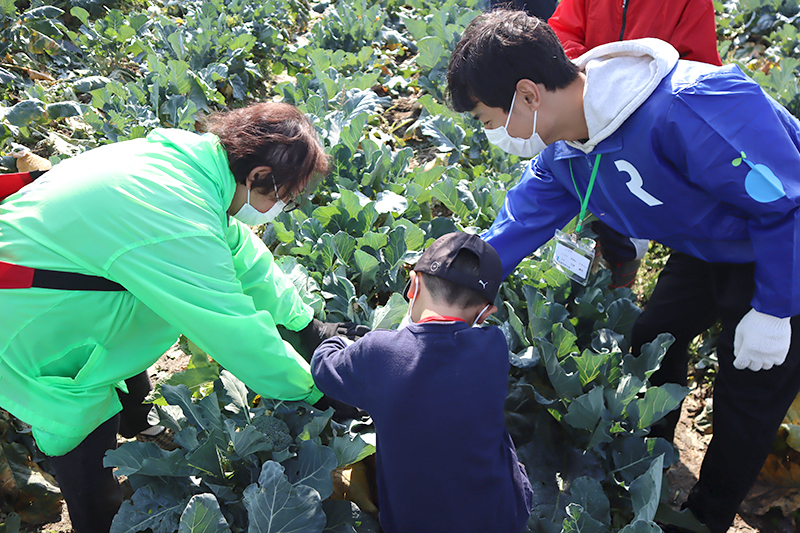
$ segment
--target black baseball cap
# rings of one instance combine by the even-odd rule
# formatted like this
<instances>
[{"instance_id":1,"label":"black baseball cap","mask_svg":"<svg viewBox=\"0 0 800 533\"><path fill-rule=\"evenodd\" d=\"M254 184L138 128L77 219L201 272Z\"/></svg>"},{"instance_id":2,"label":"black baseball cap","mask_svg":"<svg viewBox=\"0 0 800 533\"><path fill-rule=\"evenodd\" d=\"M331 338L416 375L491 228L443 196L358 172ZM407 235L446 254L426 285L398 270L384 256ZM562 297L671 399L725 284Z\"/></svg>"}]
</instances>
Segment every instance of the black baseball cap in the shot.
<instances>
[{"instance_id":1,"label":"black baseball cap","mask_svg":"<svg viewBox=\"0 0 800 533\"><path fill-rule=\"evenodd\" d=\"M502 279L503 270L501 261L498 254L494 248L475 234L469 234L461 232L454 232L443 235L433 242L424 252L412 270L422 273L439 277L473 290L485 296L490 303L494 302ZM479 260L479 275L472 274L450 268L453 261L463 250L473 253ZM403 294L407 294L408 284Z\"/></svg>"}]
</instances>

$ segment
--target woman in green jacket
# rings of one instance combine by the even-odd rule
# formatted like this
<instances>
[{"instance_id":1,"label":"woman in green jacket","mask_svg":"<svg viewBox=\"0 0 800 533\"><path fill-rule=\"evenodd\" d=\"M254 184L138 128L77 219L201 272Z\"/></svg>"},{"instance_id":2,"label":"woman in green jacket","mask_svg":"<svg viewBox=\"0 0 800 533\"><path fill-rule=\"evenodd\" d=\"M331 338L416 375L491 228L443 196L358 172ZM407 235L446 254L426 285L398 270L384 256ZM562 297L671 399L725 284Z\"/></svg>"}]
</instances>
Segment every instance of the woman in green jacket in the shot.
<instances>
[{"instance_id":1,"label":"woman in green jacket","mask_svg":"<svg viewBox=\"0 0 800 533\"><path fill-rule=\"evenodd\" d=\"M312 309L304 304L292 283L275 264L271 253L247 226L263 223L296 206L295 198L319 175L328 171L328 161L311 122L291 104L264 103L209 117L204 135L178 130L156 129L145 138L99 147L63 162L0 204L0 407L31 425L38 447L50 456L77 532L107 531L121 501L120 489L110 470L102 467L103 452L114 447L127 380L146 371L182 333L263 397L316 403L322 395L314 385L306 361L278 335L277 324L318 340L335 331L334 325L312 320ZM98 279L110 286L99 290L82 286L81 281ZM46 281L53 277L66 279L65 287ZM138 429L147 427L140 412ZM140 397L126 403L138 406Z\"/></svg>"}]
</instances>

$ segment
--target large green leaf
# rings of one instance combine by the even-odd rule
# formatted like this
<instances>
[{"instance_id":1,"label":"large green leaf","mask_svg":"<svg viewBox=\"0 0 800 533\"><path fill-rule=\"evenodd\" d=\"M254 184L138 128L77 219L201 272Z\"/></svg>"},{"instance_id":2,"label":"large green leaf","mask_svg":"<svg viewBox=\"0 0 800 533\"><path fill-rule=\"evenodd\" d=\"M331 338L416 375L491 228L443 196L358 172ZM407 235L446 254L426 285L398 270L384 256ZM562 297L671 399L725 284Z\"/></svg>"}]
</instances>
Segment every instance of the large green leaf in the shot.
<instances>
[{"instance_id":1,"label":"large green leaf","mask_svg":"<svg viewBox=\"0 0 800 533\"><path fill-rule=\"evenodd\" d=\"M623 416L627 407L630 403L638 395L644 383L639 379L629 374L622 377L618 383L616 389L606 388L604 392L607 407L613 419L618 419Z\"/></svg>"},{"instance_id":2,"label":"large green leaf","mask_svg":"<svg viewBox=\"0 0 800 533\"><path fill-rule=\"evenodd\" d=\"M38 120L46 115L46 111L44 103L37 99L28 99L17 103L6 111L4 116L0 115L0 119L4 118L12 125L22 127L29 125L30 123Z\"/></svg>"},{"instance_id":3,"label":"large green leaf","mask_svg":"<svg viewBox=\"0 0 800 533\"><path fill-rule=\"evenodd\" d=\"M83 113L79 103L70 101L63 102L59 102L45 105L46 113L51 120L62 118L79 116Z\"/></svg>"},{"instance_id":4,"label":"large green leaf","mask_svg":"<svg viewBox=\"0 0 800 533\"><path fill-rule=\"evenodd\" d=\"M333 449L318 444L311 440L307 440L300 443L295 457L283 463L290 482L295 485L301 484L314 488L323 500L327 498L333 493L333 481L330 473L338 466L337 456Z\"/></svg>"},{"instance_id":5,"label":"large green leaf","mask_svg":"<svg viewBox=\"0 0 800 533\"><path fill-rule=\"evenodd\" d=\"M572 503L567 506L567 518L563 521L562 530L563 533L608 533L608 526L595 519L578 504Z\"/></svg>"},{"instance_id":6,"label":"large green leaf","mask_svg":"<svg viewBox=\"0 0 800 533\"><path fill-rule=\"evenodd\" d=\"M469 209L460 198L458 189L452 179L445 177L436 184L432 190L433 195L458 216L463 219L467 218L470 213Z\"/></svg>"},{"instance_id":7,"label":"large green leaf","mask_svg":"<svg viewBox=\"0 0 800 533\"><path fill-rule=\"evenodd\" d=\"M596 426L602 415L604 407L603 394L603 386L596 386L591 391L576 398L569 404L568 411L564 416L564 420L573 427L590 431L594 431Z\"/></svg>"},{"instance_id":8,"label":"large green leaf","mask_svg":"<svg viewBox=\"0 0 800 533\"><path fill-rule=\"evenodd\" d=\"M375 453L375 446L366 443L362 437L357 434L353 435L345 434L346 435L336 436L331 441L330 445L336 455L338 468L360 461L371 454Z\"/></svg>"},{"instance_id":9,"label":"large green leaf","mask_svg":"<svg viewBox=\"0 0 800 533\"><path fill-rule=\"evenodd\" d=\"M228 419L224 421L227 436L233 446L235 452L238 456L243 458L248 455L262 451L270 451L272 448L272 442L266 438L264 434L252 425L248 425L243 428L238 428L233 420Z\"/></svg>"},{"instance_id":10,"label":"large green leaf","mask_svg":"<svg viewBox=\"0 0 800 533\"><path fill-rule=\"evenodd\" d=\"M201 430L211 431L211 422L204 417L203 410L192 402L192 393L186 385L178 385L176 386L165 384L160 388L166 401L170 404L180 406L189 422Z\"/></svg>"},{"instance_id":11,"label":"large green leaf","mask_svg":"<svg viewBox=\"0 0 800 533\"><path fill-rule=\"evenodd\" d=\"M584 387L593 381L599 376L604 364L608 361L609 354L594 354L589 350L585 350L580 356L575 355L571 356L572 361L576 364L581 381L582 386Z\"/></svg>"},{"instance_id":12,"label":"large green leaf","mask_svg":"<svg viewBox=\"0 0 800 533\"><path fill-rule=\"evenodd\" d=\"M195 472L185 461L184 454L181 450L165 451L152 442L132 442L113 450L108 450L103 460L104 467L116 467L116 475L130 476L136 474L157 477L183 477L191 475Z\"/></svg>"},{"instance_id":13,"label":"large green leaf","mask_svg":"<svg viewBox=\"0 0 800 533\"><path fill-rule=\"evenodd\" d=\"M662 438L648 438L644 439L633 436L617 439L612 446L612 462L614 466L614 475L627 485L647 471L655 458L664 455L663 464L671 465L673 461L674 451L671 444Z\"/></svg>"},{"instance_id":14,"label":"large green leaf","mask_svg":"<svg viewBox=\"0 0 800 533\"><path fill-rule=\"evenodd\" d=\"M618 532L621 533L661 533L664 531L654 522L641 520L637 520L627 525Z\"/></svg>"},{"instance_id":15,"label":"large green leaf","mask_svg":"<svg viewBox=\"0 0 800 533\"><path fill-rule=\"evenodd\" d=\"M538 365L541 357L539 349L533 346L529 346L518 353L509 355L510 363L515 367L524 369L528 368L532 368Z\"/></svg>"},{"instance_id":16,"label":"large green leaf","mask_svg":"<svg viewBox=\"0 0 800 533\"><path fill-rule=\"evenodd\" d=\"M668 333L662 333L657 336L655 340L642 346L639 357L635 357L630 354L626 354L623 359L623 372L632 374L642 381L646 381L660 366L660 364L669 347L674 341L674 337Z\"/></svg>"},{"instance_id":17,"label":"large green leaf","mask_svg":"<svg viewBox=\"0 0 800 533\"><path fill-rule=\"evenodd\" d=\"M393 293L385 305L376 307L373 316L372 324L370 326L371 329L390 329L393 325L398 324L407 313L408 308L408 304L400 293Z\"/></svg>"},{"instance_id":18,"label":"large green leaf","mask_svg":"<svg viewBox=\"0 0 800 533\"><path fill-rule=\"evenodd\" d=\"M403 213L408 207L408 200L404 197L391 191L382 191L377 194L374 206L378 213Z\"/></svg>"},{"instance_id":19,"label":"large green leaf","mask_svg":"<svg viewBox=\"0 0 800 533\"><path fill-rule=\"evenodd\" d=\"M669 383L660 386L648 388L644 398L632 401L627 407L627 412L638 429L644 429L651 426L679 406L681 402L689 392L688 388L677 384Z\"/></svg>"},{"instance_id":20,"label":"large green leaf","mask_svg":"<svg viewBox=\"0 0 800 533\"><path fill-rule=\"evenodd\" d=\"M17 517L28 524L41 524L57 520L60 515L63 500L60 489L52 476L46 473L33 459L29 450L21 442L5 442L8 436L7 425L8 420L5 411L0 410L0 498L18 511ZM8 526L10 532L13 519L12 519Z\"/></svg>"},{"instance_id":21,"label":"large green leaf","mask_svg":"<svg viewBox=\"0 0 800 533\"><path fill-rule=\"evenodd\" d=\"M560 361L567 356L575 352L579 351L576 344L577 338L574 334L565 328L561 322L553 324L552 329L553 344L557 347L557 356Z\"/></svg>"},{"instance_id":22,"label":"large green leaf","mask_svg":"<svg viewBox=\"0 0 800 533\"><path fill-rule=\"evenodd\" d=\"M178 533L221 533L230 532L230 528L222 513L218 502L214 495L209 493L194 495L189 501L181 516L178 529Z\"/></svg>"},{"instance_id":23,"label":"large green leaf","mask_svg":"<svg viewBox=\"0 0 800 533\"><path fill-rule=\"evenodd\" d=\"M555 346L545 341L541 341L536 344L540 349L544 357L547 373L554 388L561 398L567 400L571 400L583 394L580 378L579 374L574 372L569 373L562 367L557 358Z\"/></svg>"},{"instance_id":24,"label":"large green leaf","mask_svg":"<svg viewBox=\"0 0 800 533\"><path fill-rule=\"evenodd\" d=\"M248 423L251 418L249 409L248 390L245 384L230 372L226 370L222 370L220 374L220 379L225 391L226 395L232 402L224 408L227 410L236 413L243 413Z\"/></svg>"},{"instance_id":25,"label":"large green leaf","mask_svg":"<svg viewBox=\"0 0 800 533\"><path fill-rule=\"evenodd\" d=\"M508 314L508 322L512 329L524 346L530 344L530 342L525 335L524 326L517 315L513 306L509 302L505 301L503 303Z\"/></svg>"},{"instance_id":26,"label":"large green leaf","mask_svg":"<svg viewBox=\"0 0 800 533\"><path fill-rule=\"evenodd\" d=\"M374 285L376 277L380 267L380 262L374 256L359 249L354 251L355 266L356 273L359 275L359 286L362 293Z\"/></svg>"},{"instance_id":27,"label":"large green leaf","mask_svg":"<svg viewBox=\"0 0 800 533\"><path fill-rule=\"evenodd\" d=\"M357 247L357 242L355 238L342 231L338 231L333 237L334 250L338 258L346 265L351 263L355 251Z\"/></svg>"},{"instance_id":28,"label":"large green leaf","mask_svg":"<svg viewBox=\"0 0 800 533\"><path fill-rule=\"evenodd\" d=\"M419 49L419 54L416 60L417 65L427 70L435 68L442 60L447 52L446 44L441 38L434 36L428 36L418 40L417 45Z\"/></svg>"},{"instance_id":29,"label":"large green leaf","mask_svg":"<svg viewBox=\"0 0 800 533\"><path fill-rule=\"evenodd\" d=\"M266 461L263 466L257 483L252 484L244 490L243 501L247 510L249 522L248 533L320 533L326 525L326 518L322 509L320 496L318 492L310 487L302 485L294 486L288 482L283 466L273 461Z\"/></svg>"},{"instance_id":30,"label":"large green leaf","mask_svg":"<svg viewBox=\"0 0 800 533\"><path fill-rule=\"evenodd\" d=\"M664 463L664 455L659 455L651 463L647 471L632 482L629 491L632 499L635 521L641 520L647 522L652 521L655 517L657 508L660 501Z\"/></svg>"},{"instance_id":31,"label":"large green leaf","mask_svg":"<svg viewBox=\"0 0 800 533\"><path fill-rule=\"evenodd\" d=\"M364 516L355 504L349 501L327 499L322 503L326 518L326 526L322 533L356 533L354 526L359 525L359 531L373 531L364 525L363 520Z\"/></svg>"},{"instance_id":32,"label":"large green leaf","mask_svg":"<svg viewBox=\"0 0 800 533\"><path fill-rule=\"evenodd\" d=\"M175 497L174 493L161 491L156 492L151 486L147 485L135 491L131 499L123 502L118 513L114 518L109 533L134 533L149 529L156 533L174 533L178 530L180 517L186 506L186 500Z\"/></svg>"},{"instance_id":33,"label":"large green leaf","mask_svg":"<svg viewBox=\"0 0 800 533\"><path fill-rule=\"evenodd\" d=\"M430 137L433 144L440 152L447 152L459 151L466 135L464 130L451 118L439 116L431 116L424 119L419 122L420 130L423 135Z\"/></svg>"},{"instance_id":34,"label":"large green leaf","mask_svg":"<svg viewBox=\"0 0 800 533\"><path fill-rule=\"evenodd\" d=\"M577 479L570 485L571 502L579 505L594 519L608 526L611 522L610 511L610 503L599 481L590 477L585 476Z\"/></svg>"}]
</instances>

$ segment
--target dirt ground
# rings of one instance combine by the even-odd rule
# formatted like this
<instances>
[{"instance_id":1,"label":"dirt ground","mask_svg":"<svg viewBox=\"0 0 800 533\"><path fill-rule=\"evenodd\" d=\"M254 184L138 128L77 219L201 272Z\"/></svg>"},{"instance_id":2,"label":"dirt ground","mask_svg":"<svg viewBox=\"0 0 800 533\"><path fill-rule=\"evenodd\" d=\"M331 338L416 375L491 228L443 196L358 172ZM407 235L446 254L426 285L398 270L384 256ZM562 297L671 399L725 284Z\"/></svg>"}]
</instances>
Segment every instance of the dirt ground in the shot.
<instances>
[{"instance_id":1,"label":"dirt ground","mask_svg":"<svg viewBox=\"0 0 800 533\"><path fill-rule=\"evenodd\" d=\"M675 445L679 453L679 462L671 467L667 474L672 493L670 503L677 511L696 481L704 454L712 435L707 433L703 421L703 408L710 392L707 386L694 389L684 402L680 421L676 430ZM764 516L741 514L737 516L728 533L796 533L800 530L792 517L783 517L779 511L772 511ZM150 369L151 380L156 383L185 368L189 359L176 344L161 357ZM73 533L65 505L60 520L26 531L41 533Z\"/></svg>"},{"instance_id":2,"label":"dirt ground","mask_svg":"<svg viewBox=\"0 0 800 533\"><path fill-rule=\"evenodd\" d=\"M679 510L690 490L697 480L703 457L712 436L705 428L703 414L706 398L710 393L708 387L698 387L691 392L684 402L680 419L676 432L674 444L679 452L679 462L668 469L667 476L671 490L670 504L675 510ZM792 517L784 517L779 511L775 510L763 516L739 513L728 533L793 533L800 530Z\"/></svg>"}]
</instances>

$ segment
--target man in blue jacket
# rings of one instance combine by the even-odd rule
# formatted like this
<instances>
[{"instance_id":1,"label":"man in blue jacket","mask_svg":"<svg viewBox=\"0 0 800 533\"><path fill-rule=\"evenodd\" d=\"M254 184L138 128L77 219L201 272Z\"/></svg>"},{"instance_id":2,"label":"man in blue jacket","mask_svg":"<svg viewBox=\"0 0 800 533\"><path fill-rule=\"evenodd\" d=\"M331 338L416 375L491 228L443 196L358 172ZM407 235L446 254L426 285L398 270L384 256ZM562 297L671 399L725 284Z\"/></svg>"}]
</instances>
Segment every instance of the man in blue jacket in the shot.
<instances>
[{"instance_id":1,"label":"man in blue jacket","mask_svg":"<svg viewBox=\"0 0 800 533\"><path fill-rule=\"evenodd\" d=\"M590 211L612 228L632 237L656 240L675 250L660 278L649 304L634 328L634 353L660 331L699 333L719 319L723 325L718 347L719 368L714 391L714 432L698 480L685 505L715 533L727 530L764 461L783 417L800 388L800 339L794 338L800 307L800 240L798 220L800 189L800 123L735 66L717 67L678 59L678 53L668 43L650 38L598 46L571 63L550 28L539 20L520 13L497 11L477 17L466 30L451 59L448 75L451 104L456 111L469 111L485 125L488 140L509 152L535 158L515 187L508 192L502 211L484 237L499 253L506 275L577 215ZM685 380L687 362L684 345L670 350L655 380L671 376ZM574 266L586 260L577 250L571 259Z\"/></svg>"}]
</instances>

